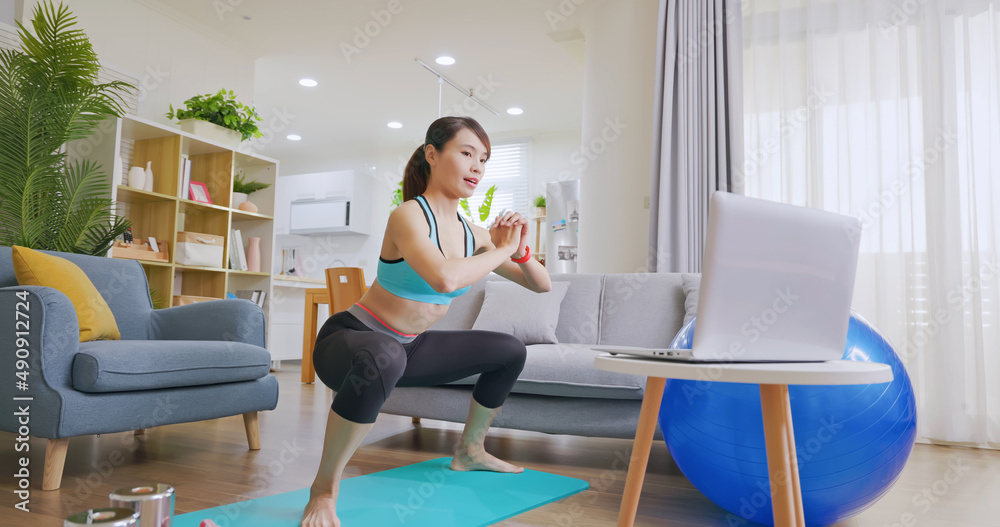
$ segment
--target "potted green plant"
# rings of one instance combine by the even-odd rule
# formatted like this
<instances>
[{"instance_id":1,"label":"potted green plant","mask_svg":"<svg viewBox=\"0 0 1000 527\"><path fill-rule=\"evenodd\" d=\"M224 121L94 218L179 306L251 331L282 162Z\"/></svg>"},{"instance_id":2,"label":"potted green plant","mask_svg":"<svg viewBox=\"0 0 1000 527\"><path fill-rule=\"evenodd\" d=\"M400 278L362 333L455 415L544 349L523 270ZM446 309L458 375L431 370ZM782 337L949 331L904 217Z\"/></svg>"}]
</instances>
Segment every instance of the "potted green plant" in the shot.
<instances>
[{"instance_id":1,"label":"potted green plant","mask_svg":"<svg viewBox=\"0 0 1000 527\"><path fill-rule=\"evenodd\" d=\"M535 209L535 216L541 218L545 217L546 213L546 199L544 195L540 194L534 198L532 202Z\"/></svg>"},{"instance_id":2,"label":"potted green plant","mask_svg":"<svg viewBox=\"0 0 1000 527\"><path fill-rule=\"evenodd\" d=\"M252 212L256 212L256 206L248 201L248 196L254 192L268 188L271 184L258 181L245 181L246 174L244 170L239 170L234 178L232 192L231 207Z\"/></svg>"},{"instance_id":3,"label":"potted green plant","mask_svg":"<svg viewBox=\"0 0 1000 527\"><path fill-rule=\"evenodd\" d=\"M121 81L98 83L100 66L97 55L84 32L75 28L76 19L66 6L46 3L35 6L31 23L34 34L18 23L21 48L0 52L0 187L0 245L17 245L37 249L98 255L106 255L117 237L124 234L132 223L112 213L114 203L111 199L112 178L95 162L83 158L76 146L91 137L104 119L123 115L123 95L136 88Z\"/></svg>"},{"instance_id":4,"label":"potted green plant","mask_svg":"<svg viewBox=\"0 0 1000 527\"><path fill-rule=\"evenodd\" d=\"M165 115L170 119L178 119L182 130L236 148L239 143L252 137L263 137L257 125L261 119L254 108L237 101L235 92L222 89L214 94L197 95L184 102L186 108L176 110L169 104L170 111Z\"/></svg>"}]
</instances>

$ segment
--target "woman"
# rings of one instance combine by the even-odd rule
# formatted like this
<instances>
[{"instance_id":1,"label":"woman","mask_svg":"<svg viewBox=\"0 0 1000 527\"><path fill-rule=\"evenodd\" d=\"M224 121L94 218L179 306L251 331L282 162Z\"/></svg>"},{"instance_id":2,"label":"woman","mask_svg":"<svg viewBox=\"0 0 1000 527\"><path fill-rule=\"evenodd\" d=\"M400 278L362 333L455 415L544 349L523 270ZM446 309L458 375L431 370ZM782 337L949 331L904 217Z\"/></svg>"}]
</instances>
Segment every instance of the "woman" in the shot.
<instances>
[{"instance_id":1,"label":"woman","mask_svg":"<svg viewBox=\"0 0 1000 527\"><path fill-rule=\"evenodd\" d=\"M551 281L544 267L531 258L527 243L527 220L516 212L497 217L489 231L466 222L458 212L460 199L470 197L481 182L491 146L484 129L472 118L446 117L435 120L406 167L403 182L404 202L390 215L382 245L376 282L354 306L331 316L320 330L314 352L314 367L319 378L336 393L329 415L321 461L303 517L302 527L340 526L335 509L340 480L346 464L371 428L385 400L395 386L431 386L453 381L478 373L466 425L450 465L453 470L485 470L516 473L524 470L485 453L485 434L524 366L525 346L508 334L483 331L427 331L447 313L449 302L492 271L535 292L550 291Z\"/></svg>"}]
</instances>

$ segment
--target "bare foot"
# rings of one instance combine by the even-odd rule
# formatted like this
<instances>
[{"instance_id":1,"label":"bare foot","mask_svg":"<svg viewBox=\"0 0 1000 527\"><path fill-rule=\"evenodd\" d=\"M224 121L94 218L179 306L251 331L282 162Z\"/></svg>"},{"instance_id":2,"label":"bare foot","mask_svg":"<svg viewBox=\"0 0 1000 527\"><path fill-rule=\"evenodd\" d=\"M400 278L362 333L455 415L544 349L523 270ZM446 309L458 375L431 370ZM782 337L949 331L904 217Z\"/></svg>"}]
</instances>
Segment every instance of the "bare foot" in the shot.
<instances>
[{"instance_id":1,"label":"bare foot","mask_svg":"<svg viewBox=\"0 0 1000 527\"><path fill-rule=\"evenodd\" d=\"M330 495L317 495L311 497L305 508L303 518L301 524L302 527L340 527L341 523L335 512L336 498Z\"/></svg>"},{"instance_id":2,"label":"bare foot","mask_svg":"<svg viewBox=\"0 0 1000 527\"><path fill-rule=\"evenodd\" d=\"M473 471L477 470L510 473L520 473L524 471L523 467L519 467L501 460L491 455L481 448L477 449L465 449L459 448L454 455L451 464L451 469L457 471Z\"/></svg>"}]
</instances>

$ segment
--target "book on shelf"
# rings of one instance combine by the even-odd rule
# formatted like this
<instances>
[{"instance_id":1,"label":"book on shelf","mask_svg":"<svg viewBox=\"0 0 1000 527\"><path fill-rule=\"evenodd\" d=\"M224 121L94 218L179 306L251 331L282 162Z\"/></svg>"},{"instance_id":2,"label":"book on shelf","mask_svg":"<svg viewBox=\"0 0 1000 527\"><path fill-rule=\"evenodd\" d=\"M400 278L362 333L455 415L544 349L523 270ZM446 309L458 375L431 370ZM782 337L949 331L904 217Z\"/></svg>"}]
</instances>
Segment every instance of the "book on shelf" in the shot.
<instances>
[{"instance_id":1,"label":"book on shelf","mask_svg":"<svg viewBox=\"0 0 1000 527\"><path fill-rule=\"evenodd\" d=\"M177 195L182 199L188 199L188 192L190 177L190 161L187 155L182 154L181 161L178 171L178 186Z\"/></svg>"},{"instance_id":2,"label":"book on shelf","mask_svg":"<svg viewBox=\"0 0 1000 527\"><path fill-rule=\"evenodd\" d=\"M235 242L235 230L231 230L228 247L227 260L228 258L227 268L233 270L239 270L239 260Z\"/></svg>"},{"instance_id":3,"label":"book on shelf","mask_svg":"<svg viewBox=\"0 0 1000 527\"><path fill-rule=\"evenodd\" d=\"M252 298L255 290L244 289L236 290L235 294L238 299L243 299L253 301Z\"/></svg>"},{"instance_id":4,"label":"book on shelf","mask_svg":"<svg viewBox=\"0 0 1000 527\"><path fill-rule=\"evenodd\" d=\"M264 307L267 291L265 291L261 290L257 301L258 306L259 306L263 309Z\"/></svg>"},{"instance_id":5,"label":"book on shelf","mask_svg":"<svg viewBox=\"0 0 1000 527\"><path fill-rule=\"evenodd\" d=\"M264 307L267 292L262 290L255 290L244 289L235 291L235 296L239 299L244 299L253 302L262 308Z\"/></svg>"},{"instance_id":6,"label":"book on shelf","mask_svg":"<svg viewBox=\"0 0 1000 527\"><path fill-rule=\"evenodd\" d=\"M232 229L232 237L231 244L235 245L236 255L237 253L238 265L237 270L247 271L248 267L245 252L243 245L241 233L240 229Z\"/></svg>"}]
</instances>

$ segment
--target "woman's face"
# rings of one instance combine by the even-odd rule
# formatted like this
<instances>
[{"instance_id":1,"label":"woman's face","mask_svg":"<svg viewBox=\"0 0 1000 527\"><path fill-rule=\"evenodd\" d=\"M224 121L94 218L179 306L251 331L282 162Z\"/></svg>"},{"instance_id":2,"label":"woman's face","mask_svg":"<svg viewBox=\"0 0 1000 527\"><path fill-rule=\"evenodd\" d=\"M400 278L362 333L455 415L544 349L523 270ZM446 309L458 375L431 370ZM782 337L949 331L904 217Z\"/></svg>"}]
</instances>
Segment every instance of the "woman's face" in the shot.
<instances>
[{"instance_id":1,"label":"woman's face","mask_svg":"<svg viewBox=\"0 0 1000 527\"><path fill-rule=\"evenodd\" d=\"M486 147L471 130L464 128L455 134L453 138L446 143L441 151L437 151L433 146L428 146L425 155L432 169L430 184L435 186L448 195L460 198L466 198L471 197L482 179L484 174L487 157Z\"/></svg>"}]
</instances>

